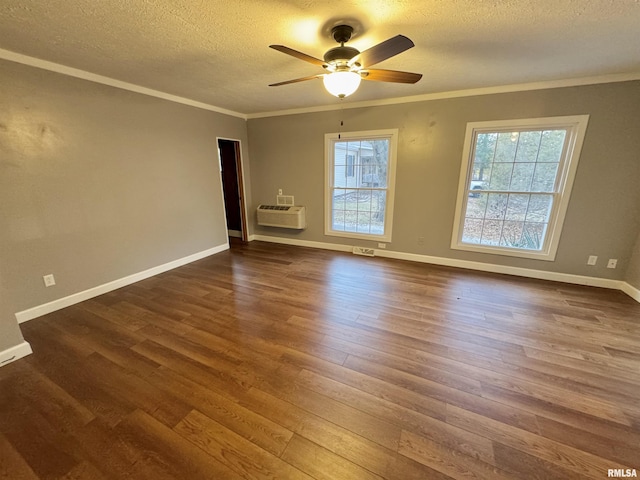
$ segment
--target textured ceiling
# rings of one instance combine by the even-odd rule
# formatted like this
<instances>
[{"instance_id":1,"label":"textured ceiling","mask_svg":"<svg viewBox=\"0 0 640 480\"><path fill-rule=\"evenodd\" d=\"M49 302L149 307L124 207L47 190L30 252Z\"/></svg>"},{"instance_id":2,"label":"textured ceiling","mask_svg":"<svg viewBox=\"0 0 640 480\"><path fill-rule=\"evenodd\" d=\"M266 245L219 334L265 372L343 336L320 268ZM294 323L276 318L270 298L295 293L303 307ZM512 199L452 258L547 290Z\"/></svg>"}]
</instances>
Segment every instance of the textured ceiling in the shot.
<instances>
[{"instance_id":1,"label":"textured ceiling","mask_svg":"<svg viewBox=\"0 0 640 480\"><path fill-rule=\"evenodd\" d=\"M329 36L330 27L343 21L356 27L356 34L349 44L361 50L400 33L412 38L416 47L375 66L379 68L405 70L424 74L423 80L414 85L366 82L345 102L357 102L459 90L617 74L637 74L640 70L640 0L338 0L89 0L1 0L0 5L0 48L245 114L337 104L338 100L326 93L321 81L315 80L278 87L267 87L272 83L323 72L320 68L268 48L269 44L282 44L319 58L336 43Z\"/></svg>"}]
</instances>

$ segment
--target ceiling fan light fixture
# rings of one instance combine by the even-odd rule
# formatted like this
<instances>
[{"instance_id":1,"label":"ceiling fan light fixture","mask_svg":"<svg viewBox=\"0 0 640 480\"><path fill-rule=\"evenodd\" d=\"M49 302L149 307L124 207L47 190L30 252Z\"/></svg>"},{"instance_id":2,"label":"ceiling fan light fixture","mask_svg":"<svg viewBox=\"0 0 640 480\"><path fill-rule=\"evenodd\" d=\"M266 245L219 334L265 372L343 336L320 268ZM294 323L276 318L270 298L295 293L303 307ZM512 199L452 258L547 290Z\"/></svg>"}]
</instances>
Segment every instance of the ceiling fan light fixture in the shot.
<instances>
[{"instance_id":1,"label":"ceiling fan light fixture","mask_svg":"<svg viewBox=\"0 0 640 480\"><path fill-rule=\"evenodd\" d=\"M361 77L358 73L351 71L339 71L328 74L325 74L323 78L323 82L326 89L329 93L339 98L343 98L352 94L358 89L361 81Z\"/></svg>"}]
</instances>

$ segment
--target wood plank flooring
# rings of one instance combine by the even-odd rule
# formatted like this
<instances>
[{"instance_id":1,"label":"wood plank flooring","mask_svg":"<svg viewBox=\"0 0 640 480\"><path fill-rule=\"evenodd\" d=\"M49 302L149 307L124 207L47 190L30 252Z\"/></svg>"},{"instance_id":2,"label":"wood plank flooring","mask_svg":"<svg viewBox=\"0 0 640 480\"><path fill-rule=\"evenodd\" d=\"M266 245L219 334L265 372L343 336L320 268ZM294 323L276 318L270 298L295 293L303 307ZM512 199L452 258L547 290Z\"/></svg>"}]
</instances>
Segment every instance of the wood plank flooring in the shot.
<instances>
[{"instance_id":1,"label":"wood plank flooring","mask_svg":"<svg viewBox=\"0 0 640 480\"><path fill-rule=\"evenodd\" d=\"M0 478L15 479L424 479L607 479L608 469L640 469L640 305L621 292L303 248L252 242L160 275L21 325L34 354L0 369Z\"/></svg>"}]
</instances>

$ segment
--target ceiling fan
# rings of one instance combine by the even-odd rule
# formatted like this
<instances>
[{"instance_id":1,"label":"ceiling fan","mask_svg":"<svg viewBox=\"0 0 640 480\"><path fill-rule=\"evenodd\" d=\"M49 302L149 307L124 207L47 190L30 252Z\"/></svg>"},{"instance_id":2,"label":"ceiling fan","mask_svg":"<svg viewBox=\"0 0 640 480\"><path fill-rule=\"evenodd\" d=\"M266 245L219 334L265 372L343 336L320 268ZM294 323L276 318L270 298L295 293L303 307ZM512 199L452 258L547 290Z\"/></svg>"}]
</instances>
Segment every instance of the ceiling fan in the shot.
<instances>
[{"instance_id":1,"label":"ceiling fan","mask_svg":"<svg viewBox=\"0 0 640 480\"><path fill-rule=\"evenodd\" d=\"M276 50L325 69L327 73L319 74L276 83L268 86L279 86L313 79L322 78L326 89L332 94L338 97L343 98L355 92L359 86L361 79L385 82L404 83L412 84L417 82L422 78L422 74L391 70L371 69L370 67L414 47L414 43L408 38L402 35L397 35L362 52L344 44L350 40L353 33L353 27L346 25L339 25L332 28L332 38L341 45L328 50L324 55L324 61L282 45L269 45Z\"/></svg>"}]
</instances>

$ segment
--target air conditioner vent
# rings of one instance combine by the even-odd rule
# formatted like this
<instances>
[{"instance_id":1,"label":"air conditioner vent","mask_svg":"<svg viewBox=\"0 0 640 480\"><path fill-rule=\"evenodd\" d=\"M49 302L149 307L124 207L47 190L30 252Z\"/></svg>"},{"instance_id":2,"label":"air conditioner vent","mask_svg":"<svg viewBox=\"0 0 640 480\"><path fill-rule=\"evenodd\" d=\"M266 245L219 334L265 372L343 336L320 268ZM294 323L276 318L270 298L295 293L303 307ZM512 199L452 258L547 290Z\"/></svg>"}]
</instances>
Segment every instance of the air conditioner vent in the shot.
<instances>
[{"instance_id":1,"label":"air conditioner vent","mask_svg":"<svg viewBox=\"0 0 640 480\"><path fill-rule=\"evenodd\" d=\"M304 206L263 205L259 205L257 209L257 217L258 225L265 226L298 229L306 229L306 210Z\"/></svg>"},{"instance_id":2,"label":"air conditioner vent","mask_svg":"<svg viewBox=\"0 0 640 480\"><path fill-rule=\"evenodd\" d=\"M257 208L260 210L274 210L283 211L287 211L291 208L289 206L273 205L261 205Z\"/></svg>"}]
</instances>

